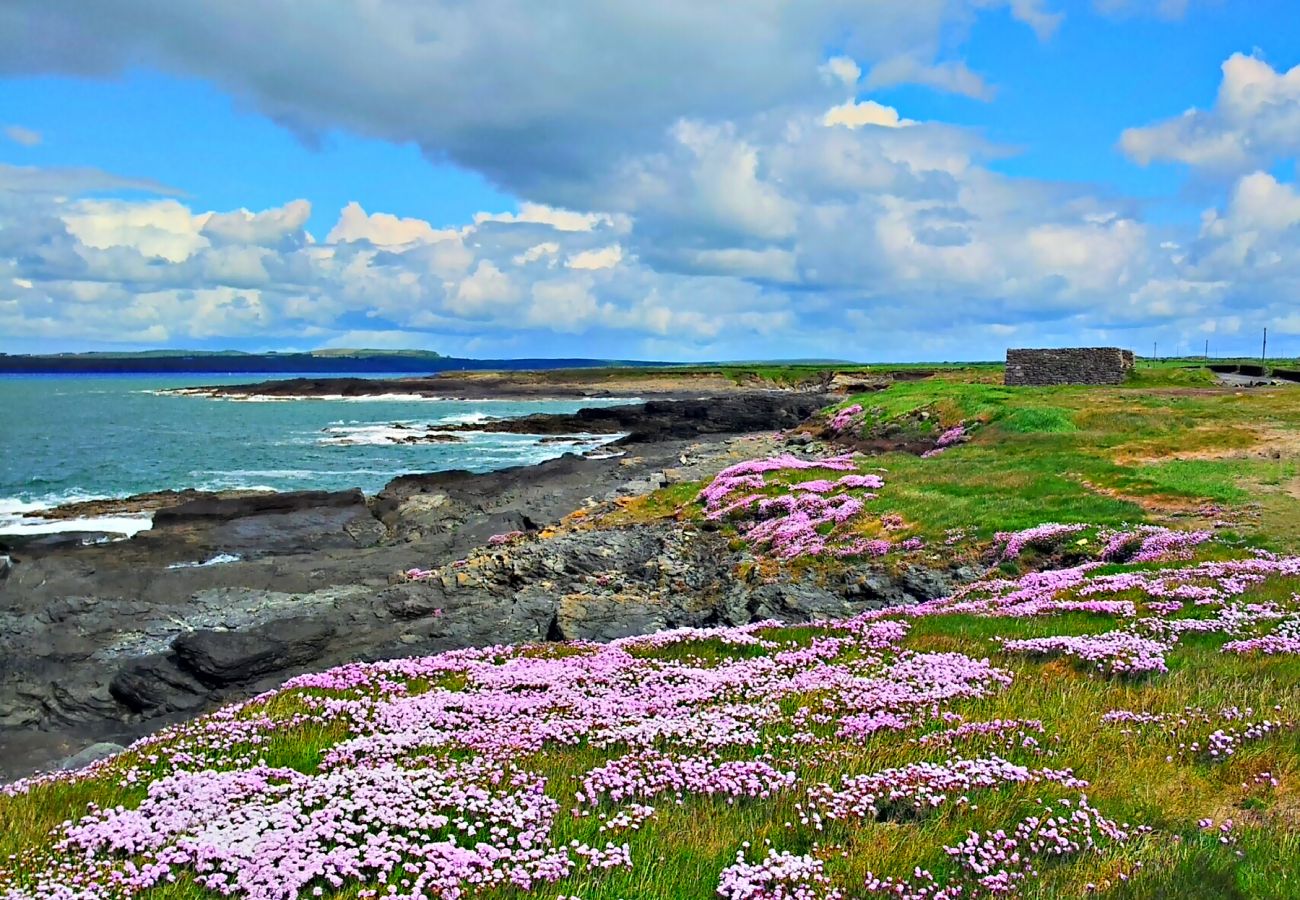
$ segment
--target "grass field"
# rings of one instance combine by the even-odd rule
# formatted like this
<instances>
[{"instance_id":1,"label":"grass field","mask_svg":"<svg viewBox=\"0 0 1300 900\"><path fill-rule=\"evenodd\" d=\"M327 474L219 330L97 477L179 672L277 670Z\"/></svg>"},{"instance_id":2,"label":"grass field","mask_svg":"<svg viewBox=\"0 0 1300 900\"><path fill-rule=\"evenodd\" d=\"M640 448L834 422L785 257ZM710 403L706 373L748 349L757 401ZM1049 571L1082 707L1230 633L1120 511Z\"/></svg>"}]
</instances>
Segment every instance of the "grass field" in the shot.
<instances>
[{"instance_id":1,"label":"grass field","mask_svg":"<svg viewBox=\"0 0 1300 900\"><path fill-rule=\"evenodd\" d=\"M873 538L889 544L875 564L960 559L990 568L988 578L923 606L867 612L850 621L681 631L614 642L489 648L338 670L293 680L278 692L168 731L91 770L12 786L0 800L0 897L326 897L759 898L959 897L1300 898L1300 690L1300 493L1300 389L1219 390L1201 372L1167 366L1140 370L1124 388L1004 389L986 369L958 370L845 400L863 409L842 434L848 443L887 433L932 438L961 425L963 433L935 455L889 452L825 469L772 469L707 503L696 498L706 484L678 485L631 504L623 522L672 517L700 523L746 489L767 500L796 496L801 483L859 476L850 488L803 488L803 494L859 500L863 511L816 532L842 547ZM742 542L754 536L741 519L761 501L713 519ZM802 554L780 565L864 565L864 557Z\"/></svg>"}]
</instances>

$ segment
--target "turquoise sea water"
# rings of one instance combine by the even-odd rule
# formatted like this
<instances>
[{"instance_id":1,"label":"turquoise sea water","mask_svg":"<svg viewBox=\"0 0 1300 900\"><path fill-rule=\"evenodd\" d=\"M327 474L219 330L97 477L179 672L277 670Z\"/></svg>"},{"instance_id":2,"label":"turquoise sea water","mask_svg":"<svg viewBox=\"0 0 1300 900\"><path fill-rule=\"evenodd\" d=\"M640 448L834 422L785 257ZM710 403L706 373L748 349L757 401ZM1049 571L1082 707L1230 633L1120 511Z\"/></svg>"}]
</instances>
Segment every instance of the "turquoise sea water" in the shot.
<instances>
[{"instance_id":1,"label":"turquoise sea water","mask_svg":"<svg viewBox=\"0 0 1300 900\"><path fill-rule=\"evenodd\" d=\"M371 494L397 474L459 468L481 471L534 462L600 445L601 438L567 444L543 443L535 436L465 432L463 443L405 445L392 442L403 435L395 424L415 428L545 412L568 412L587 406L627 400L449 401L394 397L359 400L240 401L160 394L164 389L257 380L246 375L228 377L197 375L180 377L98 376L0 376L0 531L17 531L18 514L72 500L123 496L150 490L193 487L202 489L265 488L281 490L361 488Z\"/></svg>"}]
</instances>

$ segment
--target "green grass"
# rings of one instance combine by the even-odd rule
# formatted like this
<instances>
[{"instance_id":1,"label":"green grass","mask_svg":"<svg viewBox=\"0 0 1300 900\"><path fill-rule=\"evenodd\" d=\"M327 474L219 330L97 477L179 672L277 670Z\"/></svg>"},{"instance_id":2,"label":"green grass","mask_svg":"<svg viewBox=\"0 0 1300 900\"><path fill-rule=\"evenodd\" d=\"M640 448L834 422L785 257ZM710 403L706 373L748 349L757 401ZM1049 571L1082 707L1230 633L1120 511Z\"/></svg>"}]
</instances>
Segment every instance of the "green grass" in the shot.
<instances>
[{"instance_id":1,"label":"green grass","mask_svg":"<svg viewBox=\"0 0 1300 900\"><path fill-rule=\"evenodd\" d=\"M1052 407L1014 409L996 421L1004 431L1012 433L1065 433L1078 431L1068 410Z\"/></svg>"},{"instance_id":2,"label":"green grass","mask_svg":"<svg viewBox=\"0 0 1300 900\"><path fill-rule=\"evenodd\" d=\"M1250 500L1256 494L1249 487L1255 485L1279 486L1288 480L1297 478L1298 469L1295 460L1175 460L1140 467L1141 476L1162 489L1187 496L1229 502L1242 502Z\"/></svg>"}]
</instances>

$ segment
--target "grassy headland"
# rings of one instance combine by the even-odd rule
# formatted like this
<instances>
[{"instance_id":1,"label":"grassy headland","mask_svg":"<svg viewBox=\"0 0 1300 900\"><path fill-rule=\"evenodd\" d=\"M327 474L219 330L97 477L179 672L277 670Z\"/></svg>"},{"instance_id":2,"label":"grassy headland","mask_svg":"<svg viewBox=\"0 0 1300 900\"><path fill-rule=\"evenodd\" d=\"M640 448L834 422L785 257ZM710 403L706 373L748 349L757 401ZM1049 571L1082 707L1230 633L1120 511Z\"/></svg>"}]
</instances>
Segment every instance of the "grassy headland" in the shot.
<instances>
[{"instance_id":1,"label":"grassy headland","mask_svg":"<svg viewBox=\"0 0 1300 900\"><path fill-rule=\"evenodd\" d=\"M277 692L167 731L85 772L35 780L0 795L0 897L345 896L660 898L1061 897L1300 897L1300 558L1300 394L1293 389L1223 390L1198 369L1140 368L1129 385L1113 388L1003 388L992 370L964 369L847 398L809 430L848 455L742 463L708 482L674 486L630 502L595 528L671 519L725 530L753 549L759 568L967 563L988 573L951 596L914 607L867 611L850 621L703 629L619 641L488 648L342 669L292 680Z\"/></svg>"}]
</instances>

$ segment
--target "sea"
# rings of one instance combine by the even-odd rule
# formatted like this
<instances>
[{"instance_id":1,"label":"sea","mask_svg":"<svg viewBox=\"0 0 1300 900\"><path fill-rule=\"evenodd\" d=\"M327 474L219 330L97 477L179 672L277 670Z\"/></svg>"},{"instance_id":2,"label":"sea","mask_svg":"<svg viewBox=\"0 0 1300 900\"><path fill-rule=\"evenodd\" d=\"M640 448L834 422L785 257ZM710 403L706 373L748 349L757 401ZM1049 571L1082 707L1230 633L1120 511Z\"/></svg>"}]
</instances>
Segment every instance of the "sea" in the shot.
<instances>
[{"instance_id":1,"label":"sea","mask_svg":"<svg viewBox=\"0 0 1300 900\"><path fill-rule=\"evenodd\" d=\"M538 436L469 431L457 434L464 442L404 444L401 438L424 426L466 425L536 413L567 413L588 406L635 402L638 398L499 400L451 400L396 394L362 398L233 399L169 393L175 389L256 381L259 376L242 373L236 376L43 375L0 376L0 535L85 530L130 534L150 526L148 515L46 521L32 513L72 501L118 497L164 489L336 490L357 487L371 494L400 474L456 469L480 472L543 461L569 452L596 453L615 436L575 435L561 443Z\"/></svg>"}]
</instances>

